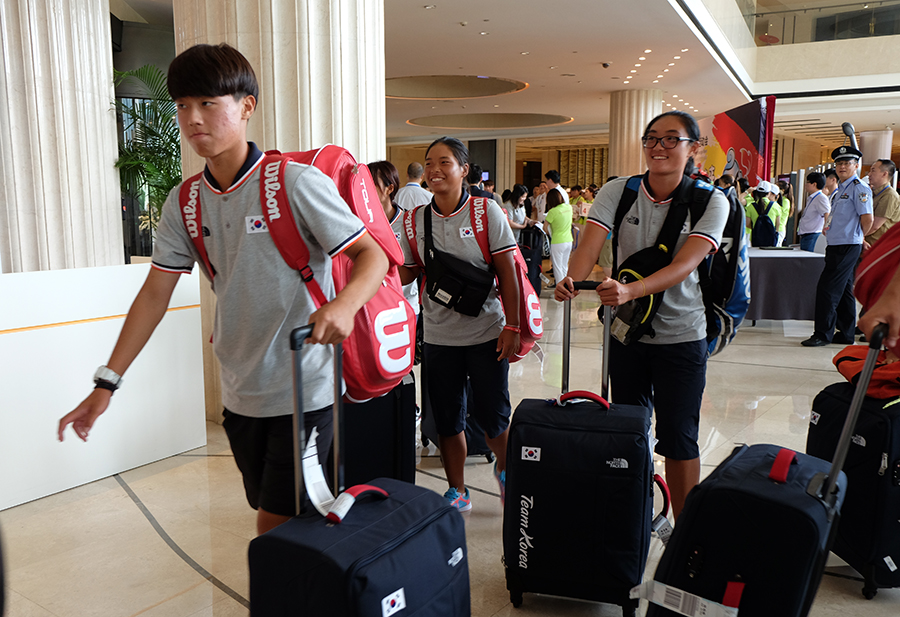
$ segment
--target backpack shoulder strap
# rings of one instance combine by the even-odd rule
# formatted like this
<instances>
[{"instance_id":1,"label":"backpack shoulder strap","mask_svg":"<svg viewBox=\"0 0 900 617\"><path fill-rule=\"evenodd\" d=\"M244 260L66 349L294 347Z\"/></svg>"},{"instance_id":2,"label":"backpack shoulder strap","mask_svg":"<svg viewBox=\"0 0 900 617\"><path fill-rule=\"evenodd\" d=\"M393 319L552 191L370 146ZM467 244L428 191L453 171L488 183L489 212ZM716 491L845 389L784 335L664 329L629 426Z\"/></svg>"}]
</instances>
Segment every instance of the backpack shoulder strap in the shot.
<instances>
[{"instance_id":1,"label":"backpack shoulder strap","mask_svg":"<svg viewBox=\"0 0 900 617\"><path fill-rule=\"evenodd\" d=\"M487 206L487 200L483 197L470 197L468 203L470 211L470 221L472 225L476 240L488 266L492 266L492 257L489 246Z\"/></svg>"},{"instance_id":2,"label":"backpack shoulder strap","mask_svg":"<svg viewBox=\"0 0 900 617\"><path fill-rule=\"evenodd\" d=\"M411 210L405 211L403 215L403 224L404 230L410 249L413 258L420 268L424 270L424 264L418 251L416 236L416 227L415 218L416 212L419 208L418 207ZM424 207L428 208L431 206L426 204Z\"/></svg>"},{"instance_id":3,"label":"backpack shoulder strap","mask_svg":"<svg viewBox=\"0 0 900 617\"><path fill-rule=\"evenodd\" d=\"M613 273L616 274L618 270L618 232L625 216L635 202L642 182L645 175L636 175L630 177L627 181L615 213L612 233L613 251Z\"/></svg>"},{"instance_id":4,"label":"backpack shoulder strap","mask_svg":"<svg viewBox=\"0 0 900 617\"><path fill-rule=\"evenodd\" d=\"M697 179L694 183L691 202L689 206L691 221L691 230L698 223L700 219L705 213L706 208L709 202L712 198L714 187L703 180ZM727 193L723 191L723 194L729 202L730 207L736 204L732 204L732 197Z\"/></svg>"},{"instance_id":5,"label":"backpack shoulder strap","mask_svg":"<svg viewBox=\"0 0 900 617\"><path fill-rule=\"evenodd\" d=\"M669 206L668 212L656 240L656 246L669 254L670 259L674 257L675 247L688 216L693 198L694 185L695 181L685 174Z\"/></svg>"},{"instance_id":6,"label":"backpack shoulder strap","mask_svg":"<svg viewBox=\"0 0 900 617\"><path fill-rule=\"evenodd\" d=\"M211 280L215 277L215 271L210 262L205 246L203 235L200 194L200 184L202 180L202 172L182 182L179 193L179 209L186 229L192 241Z\"/></svg>"},{"instance_id":7,"label":"backpack shoulder strap","mask_svg":"<svg viewBox=\"0 0 900 617\"><path fill-rule=\"evenodd\" d=\"M271 238L287 264L298 271L318 308L327 303L327 299L315 279L309 264L310 252L300 233L292 213L285 185L285 169L290 159L277 153L266 154L263 161L260 182L260 190L262 210Z\"/></svg>"}]
</instances>

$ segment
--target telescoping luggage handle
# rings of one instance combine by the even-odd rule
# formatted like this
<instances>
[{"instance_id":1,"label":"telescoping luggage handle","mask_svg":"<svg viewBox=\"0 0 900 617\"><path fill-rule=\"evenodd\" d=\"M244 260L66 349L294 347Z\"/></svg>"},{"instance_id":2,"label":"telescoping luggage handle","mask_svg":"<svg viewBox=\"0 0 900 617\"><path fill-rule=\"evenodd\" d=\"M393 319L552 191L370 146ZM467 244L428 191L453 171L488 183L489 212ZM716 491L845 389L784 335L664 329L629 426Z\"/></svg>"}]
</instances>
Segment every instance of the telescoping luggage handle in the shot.
<instances>
[{"instance_id":1,"label":"telescoping luggage handle","mask_svg":"<svg viewBox=\"0 0 900 617\"><path fill-rule=\"evenodd\" d=\"M579 391L569 392L569 376L571 341L571 300L564 302L563 349L562 382L562 394L558 400L562 403L573 398L586 398L597 401L608 409L609 389L609 342L610 338L608 325L611 321L611 306L603 306L604 321L602 353L601 394L599 398L591 392ZM601 282L596 281L579 281L573 283L574 290L590 290L594 292Z\"/></svg>"},{"instance_id":2,"label":"telescoping luggage handle","mask_svg":"<svg viewBox=\"0 0 900 617\"><path fill-rule=\"evenodd\" d=\"M826 478L819 474L813 480L807 492L824 500L830 511L830 516L834 516L834 506L837 500L835 491L840 471L843 469L856 425L877 360L884 339L888 333L889 329L887 324L882 323L877 325L873 331L869 345L869 351L858 380L847 418L840 437L831 468ZM820 490L824 483L825 489Z\"/></svg>"},{"instance_id":3,"label":"telescoping luggage handle","mask_svg":"<svg viewBox=\"0 0 900 617\"><path fill-rule=\"evenodd\" d=\"M292 353L294 392L293 427L294 435L294 469L296 481L295 506L296 514L301 514L308 495L315 508L325 517L335 502L335 495L340 495L344 488L343 446L344 442L343 427L342 364L342 347L340 343L334 345L334 368L335 382L333 427L334 433L333 447L334 461L334 494L328 486L319 464L314 435L310 435L308 445L303 416L302 349L305 341L313 332L313 323L292 330L290 337L290 345Z\"/></svg>"}]
</instances>

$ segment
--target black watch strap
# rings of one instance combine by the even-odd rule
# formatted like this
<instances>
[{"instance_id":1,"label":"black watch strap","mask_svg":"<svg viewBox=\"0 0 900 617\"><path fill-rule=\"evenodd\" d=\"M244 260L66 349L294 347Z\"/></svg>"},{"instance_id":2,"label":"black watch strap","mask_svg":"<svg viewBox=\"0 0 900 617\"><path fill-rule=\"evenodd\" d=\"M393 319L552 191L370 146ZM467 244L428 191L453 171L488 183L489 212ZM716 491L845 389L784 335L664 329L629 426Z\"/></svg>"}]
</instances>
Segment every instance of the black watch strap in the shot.
<instances>
[{"instance_id":1,"label":"black watch strap","mask_svg":"<svg viewBox=\"0 0 900 617\"><path fill-rule=\"evenodd\" d=\"M95 382L95 389L105 389L111 392L115 392L117 390L118 386L108 381L98 379Z\"/></svg>"}]
</instances>

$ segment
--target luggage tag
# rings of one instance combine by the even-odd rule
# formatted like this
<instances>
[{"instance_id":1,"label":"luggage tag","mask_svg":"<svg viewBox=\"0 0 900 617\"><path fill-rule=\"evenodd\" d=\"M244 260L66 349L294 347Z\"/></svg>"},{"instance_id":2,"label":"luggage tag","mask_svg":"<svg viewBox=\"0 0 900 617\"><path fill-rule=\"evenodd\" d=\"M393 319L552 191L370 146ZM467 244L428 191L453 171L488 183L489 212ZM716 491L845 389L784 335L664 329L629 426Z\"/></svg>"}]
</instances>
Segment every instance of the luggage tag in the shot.
<instances>
[{"instance_id":1,"label":"luggage tag","mask_svg":"<svg viewBox=\"0 0 900 617\"><path fill-rule=\"evenodd\" d=\"M631 589L628 596L632 599L645 599L673 612L688 617L738 617L738 608L729 607L686 592L654 580L650 580Z\"/></svg>"},{"instance_id":2,"label":"luggage tag","mask_svg":"<svg viewBox=\"0 0 900 617\"><path fill-rule=\"evenodd\" d=\"M316 442L317 432L313 426L302 460L303 472L308 497L316 509L322 516L327 517L329 511L335 500L327 483L321 466L318 459L317 446Z\"/></svg>"}]
</instances>

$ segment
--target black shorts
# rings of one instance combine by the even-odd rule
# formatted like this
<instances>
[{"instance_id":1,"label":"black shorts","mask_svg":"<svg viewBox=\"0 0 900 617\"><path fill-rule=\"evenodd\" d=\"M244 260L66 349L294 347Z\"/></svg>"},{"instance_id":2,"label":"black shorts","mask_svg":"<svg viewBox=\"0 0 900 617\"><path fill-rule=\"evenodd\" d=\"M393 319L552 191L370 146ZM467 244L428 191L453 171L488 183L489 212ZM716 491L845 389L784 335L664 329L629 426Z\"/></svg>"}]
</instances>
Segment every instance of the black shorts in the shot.
<instances>
[{"instance_id":1,"label":"black shorts","mask_svg":"<svg viewBox=\"0 0 900 617\"><path fill-rule=\"evenodd\" d=\"M682 343L657 345L636 342L626 346L612 338L610 350L610 375L612 403L641 405L653 409L656 419L656 454L675 460L691 460L699 457L699 420L702 397L705 386L708 344L705 340Z\"/></svg>"},{"instance_id":2,"label":"black shorts","mask_svg":"<svg viewBox=\"0 0 900 617\"><path fill-rule=\"evenodd\" d=\"M508 360L498 361L497 339L476 345L460 346L424 345L424 361L427 367L428 392L438 434L447 437L456 435L465 430L467 414L471 414L479 423L488 438L496 438L508 428L511 411L508 387ZM474 409L467 409L467 378L471 381L473 396Z\"/></svg>"},{"instance_id":3,"label":"black shorts","mask_svg":"<svg viewBox=\"0 0 900 617\"><path fill-rule=\"evenodd\" d=\"M297 484L294 474L293 437L293 419L291 415L261 418L243 416L225 409L223 426L227 434L236 463L242 474L247 499L251 507L284 516L293 516L295 512L295 488ZM303 413L307 438L311 433L313 426L317 431L317 448L319 460L325 470L326 478L330 476L328 462L330 458L333 438L333 418L332 407L321 410Z\"/></svg>"}]
</instances>

